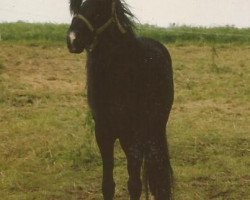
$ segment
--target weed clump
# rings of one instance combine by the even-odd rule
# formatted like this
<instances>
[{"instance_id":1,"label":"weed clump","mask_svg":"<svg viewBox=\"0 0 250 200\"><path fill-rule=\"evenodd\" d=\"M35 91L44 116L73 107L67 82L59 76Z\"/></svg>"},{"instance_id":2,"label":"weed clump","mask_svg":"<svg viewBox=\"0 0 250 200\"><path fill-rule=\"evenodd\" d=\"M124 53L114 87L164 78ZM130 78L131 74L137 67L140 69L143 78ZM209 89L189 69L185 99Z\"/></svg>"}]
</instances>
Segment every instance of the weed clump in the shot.
<instances>
[{"instance_id":1,"label":"weed clump","mask_svg":"<svg viewBox=\"0 0 250 200\"><path fill-rule=\"evenodd\" d=\"M82 144L72 152L73 167L76 168L84 166L84 167L88 167L92 165L97 165L101 164L100 161L100 157L98 148L96 144L94 132L95 126L93 118L91 113L89 109L88 111L87 109L84 121L84 126L86 131L84 134Z\"/></svg>"},{"instance_id":2,"label":"weed clump","mask_svg":"<svg viewBox=\"0 0 250 200\"><path fill-rule=\"evenodd\" d=\"M0 73L2 73L4 71L6 67L3 61L0 59Z\"/></svg>"}]
</instances>

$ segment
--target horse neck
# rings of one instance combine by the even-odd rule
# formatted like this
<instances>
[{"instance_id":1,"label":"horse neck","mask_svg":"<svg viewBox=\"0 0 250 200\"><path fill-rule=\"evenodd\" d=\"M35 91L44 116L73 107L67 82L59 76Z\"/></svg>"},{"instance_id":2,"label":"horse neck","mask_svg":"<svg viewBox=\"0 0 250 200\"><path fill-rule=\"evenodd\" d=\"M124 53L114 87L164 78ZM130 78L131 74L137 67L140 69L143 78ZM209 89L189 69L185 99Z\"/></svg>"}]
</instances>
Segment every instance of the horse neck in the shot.
<instances>
[{"instance_id":1,"label":"horse neck","mask_svg":"<svg viewBox=\"0 0 250 200\"><path fill-rule=\"evenodd\" d=\"M133 29L128 29L126 33L124 34L119 31L115 25L108 29L101 35L99 36L97 44L93 51L92 56L99 56L97 57L104 56L102 57L109 56L113 56L118 53L122 53L129 50L126 48L129 44L133 44L134 40L135 40L135 36L132 30Z\"/></svg>"}]
</instances>

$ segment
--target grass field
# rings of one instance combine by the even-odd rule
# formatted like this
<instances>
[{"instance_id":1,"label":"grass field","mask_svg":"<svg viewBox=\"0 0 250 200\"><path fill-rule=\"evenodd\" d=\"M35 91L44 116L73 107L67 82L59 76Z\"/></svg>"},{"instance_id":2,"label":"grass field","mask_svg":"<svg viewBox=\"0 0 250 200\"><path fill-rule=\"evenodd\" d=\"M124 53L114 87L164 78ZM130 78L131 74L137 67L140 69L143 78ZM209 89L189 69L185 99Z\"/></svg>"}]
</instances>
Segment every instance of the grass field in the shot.
<instances>
[{"instance_id":1,"label":"grass field","mask_svg":"<svg viewBox=\"0 0 250 200\"><path fill-rule=\"evenodd\" d=\"M0 198L4 200L29 200L33 199L50 200L101 200L101 187L102 165L93 134L93 122L86 103L85 72L85 55L70 55L62 42L52 43L47 41L38 43L28 39L22 43L19 39L5 40L2 34L3 40L0 44L0 191ZM250 196L250 61L250 46L248 41L232 43L189 42L174 42L167 45L172 55L175 79L175 101L168 128L168 138L176 182L175 191L175 200L205 200L209 199L222 200L248 200ZM126 184L127 176L125 158L117 142L116 149L116 158L115 179L117 183L116 194L116 200L128 200Z\"/></svg>"},{"instance_id":2,"label":"grass field","mask_svg":"<svg viewBox=\"0 0 250 200\"><path fill-rule=\"evenodd\" d=\"M191 44L216 43L225 43L250 44L250 28L239 29L232 27L222 27L206 28L202 27L174 26L167 28L162 28L154 26L148 25L141 25L137 24L135 29L137 33L142 36L150 37L158 40L164 43L171 43L180 44L187 43ZM55 43L64 44L66 31L67 33L68 25L66 24L33 24L21 22L16 23L4 23L0 24L0 33L2 41L9 41L22 43L37 44L48 44Z\"/></svg>"}]
</instances>

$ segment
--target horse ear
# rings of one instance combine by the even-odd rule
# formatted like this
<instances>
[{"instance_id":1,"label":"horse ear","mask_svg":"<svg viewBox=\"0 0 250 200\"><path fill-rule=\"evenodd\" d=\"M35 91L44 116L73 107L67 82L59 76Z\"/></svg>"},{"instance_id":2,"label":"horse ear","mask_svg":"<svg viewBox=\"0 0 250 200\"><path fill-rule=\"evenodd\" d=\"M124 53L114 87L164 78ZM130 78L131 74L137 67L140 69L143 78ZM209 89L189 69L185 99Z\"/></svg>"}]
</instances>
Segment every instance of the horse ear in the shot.
<instances>
[{"instance_id":1,"label":"horse ear","mask_svg":"<svg viewBox=\"0 0 250 200\"><path fill-rule=\"evenodd\" d=\"M70 10L71 14L75 14L79 13L81 5L83 0L70 0Z\"/></svg>"}]
</instances>

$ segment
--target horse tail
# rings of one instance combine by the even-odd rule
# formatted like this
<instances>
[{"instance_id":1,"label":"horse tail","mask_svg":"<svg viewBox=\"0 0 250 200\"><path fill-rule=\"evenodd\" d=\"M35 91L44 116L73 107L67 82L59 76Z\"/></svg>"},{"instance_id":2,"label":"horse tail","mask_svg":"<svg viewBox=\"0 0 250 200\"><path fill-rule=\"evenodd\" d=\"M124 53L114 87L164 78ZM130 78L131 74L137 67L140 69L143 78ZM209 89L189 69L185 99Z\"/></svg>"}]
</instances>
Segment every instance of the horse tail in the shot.
<instances>
[{"instance_id":1,"label":"horse tail","mask_svg":"<svg viewBox=\"0 0 250 200\"><path fill-rule=\"evenodd\" d=\"M173 174L170 162L170 160L166 138L164 133L164 139L155 138L151 138L151 140L147 146L147 150L144 153L144 168L145 176L144 174L145 179L144 183L147 184L147 188L149 186L150 191L155 200L173 200ZM146 193L146 197L148 198L148 196Z\"/></svg>"}]
</instances>

